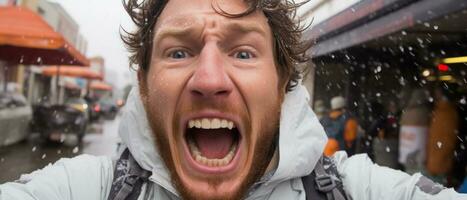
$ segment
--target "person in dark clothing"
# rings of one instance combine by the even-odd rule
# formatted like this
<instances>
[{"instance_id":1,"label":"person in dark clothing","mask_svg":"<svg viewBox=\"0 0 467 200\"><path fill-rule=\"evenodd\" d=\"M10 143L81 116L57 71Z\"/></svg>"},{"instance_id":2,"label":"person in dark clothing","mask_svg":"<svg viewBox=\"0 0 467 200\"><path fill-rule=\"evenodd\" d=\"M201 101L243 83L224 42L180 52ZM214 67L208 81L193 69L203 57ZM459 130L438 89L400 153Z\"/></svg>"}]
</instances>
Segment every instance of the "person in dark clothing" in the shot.
<instances>
[{"instance_id":1,"label":"person in dark clothing","mask_svg":"<svg viewBox=\"0 0 467 200\"><path fill-rule=\"evenodd\" d=\"M398 146L399 114L397 110L397 107L394 101L389 101L387 111L384 110L384 106L377 102L372 102L372 110L375 114L375 118L373 122L370 126L368 130L368 134L373 138L372 149L372 154L373 154L375 163L384 166L390 167L396 169L400 169L400 166L397 161L398 157Z\"/></svg>"},{"instance_id":2,"label":"person in dark clothing","mask_svg":"<svg viewBox=\"0 0 467 200\"><path fill-rule=\"evenodd\" d=\"M355 153L358 128L358 123L353 114L349 112L346 108L346 103L344 98L340 96L337 96L331 99L331 112L320 120L328 137L328 142L325 147L324 154L329 157L339 150L345 150L349 156Z\"/></svg>"}]
</instances>

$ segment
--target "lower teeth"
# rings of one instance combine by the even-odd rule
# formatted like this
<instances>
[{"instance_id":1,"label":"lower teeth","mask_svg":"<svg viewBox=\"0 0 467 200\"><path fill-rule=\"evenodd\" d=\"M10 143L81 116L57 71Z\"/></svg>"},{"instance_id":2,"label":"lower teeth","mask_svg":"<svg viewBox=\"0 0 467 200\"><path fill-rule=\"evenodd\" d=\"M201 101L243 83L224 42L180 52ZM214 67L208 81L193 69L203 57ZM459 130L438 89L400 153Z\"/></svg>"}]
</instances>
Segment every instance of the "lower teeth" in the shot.
<instances>
[{"instance_id":1,"label":"lower teeth","mask_svg":"<svg viewBox=\"0 0 467 200\"><path fill-rule=\"evenodd\" d=\"M231 162L234 156L236 148L236 145L233 145L228 153L224 158L218 159L213 159L207 158L201 155L201 153L193 141L190 141L189 143L189 147L192 155L196 161L197 162L200 164L205 165L211 167L218 167L225 166Z\"/></svg>"}]
</instances>

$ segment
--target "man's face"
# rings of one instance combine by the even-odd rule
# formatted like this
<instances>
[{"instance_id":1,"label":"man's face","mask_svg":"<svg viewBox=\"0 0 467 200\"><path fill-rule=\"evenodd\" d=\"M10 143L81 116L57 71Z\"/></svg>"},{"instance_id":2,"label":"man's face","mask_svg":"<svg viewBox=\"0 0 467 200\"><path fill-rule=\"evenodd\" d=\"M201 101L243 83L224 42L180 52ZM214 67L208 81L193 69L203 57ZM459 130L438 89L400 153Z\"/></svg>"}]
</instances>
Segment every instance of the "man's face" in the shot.
<instances>
[{"instance_id":1,"label":"man's face","mask_svg":"<svg viewBox=\"0 0 467 200\"><path fill-rule=\"evenodd\" d=\"M154 42L149 72L145 75L140 72L139 77L142 97L151 127L156 137L159 151L171 173L174 184L183 197L189 199L237 199L242 197L247 189L263 174L270 161L274 147L274 138L278 131L279 113L283 95L276 69L273 53L272 34L266 18L262 12L257 12L241 18L227 18L215 12L213 7L221 9L229 13L239 13L247 8L242 1L214 1L196 0L190 1L170 0L160 16L154 28Z\"/></svg>"}]
</instances>

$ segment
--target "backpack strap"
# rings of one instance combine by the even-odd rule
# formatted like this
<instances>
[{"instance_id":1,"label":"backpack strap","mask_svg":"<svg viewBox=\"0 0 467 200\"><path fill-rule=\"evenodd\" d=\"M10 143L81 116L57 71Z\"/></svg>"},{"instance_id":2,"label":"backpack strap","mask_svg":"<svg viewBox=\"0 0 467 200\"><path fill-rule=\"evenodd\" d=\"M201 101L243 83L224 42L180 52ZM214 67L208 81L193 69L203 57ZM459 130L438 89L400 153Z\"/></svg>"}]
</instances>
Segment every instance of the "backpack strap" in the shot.
<instances>
[{"instance_id":1,"label":"backpack strap","mask_svg":"<svg viewBox=\"0 0 467 200\"><path fill-rule=\"evenodd\" d=\"M306 176L302 177L302 182L305 190L306 196L306 200L345 200L349 199L345 196L345 191L343 190L343 186L338 173L336 167L333 163L330 158L326 157L321 157L315 167L312 173ZM325 164L327 168L325 171Z\"/></svg>"},{"instance_id":2,"label":"backpack strap","mask_svg":"<svg viewBox=\"0 0 467 200\"><path fill-rule=\"evenodd\" d=\"M143 183L147 182L148 178L152 173L143 169L142 169L133 157L128 149L125 149L115 166L114 174L114 178L112 184L108 200L136 200L141 192L141 190Z\"/></svg>"}]
</instances>

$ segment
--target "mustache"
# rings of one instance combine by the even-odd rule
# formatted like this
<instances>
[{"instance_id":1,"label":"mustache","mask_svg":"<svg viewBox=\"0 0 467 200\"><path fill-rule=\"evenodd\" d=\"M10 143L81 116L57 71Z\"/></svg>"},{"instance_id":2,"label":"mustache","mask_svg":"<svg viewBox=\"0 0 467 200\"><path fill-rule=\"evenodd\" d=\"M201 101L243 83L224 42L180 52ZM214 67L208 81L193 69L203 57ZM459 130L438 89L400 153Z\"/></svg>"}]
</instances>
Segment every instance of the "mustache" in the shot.
<instances>
[{"instance_id":1,"label":"mustache","mask_svg":"<svg viewBox=\"0 0 467 200\"><path fill-rule=\"evenodd\" d=\"M228 113L234 115L241 116L242 118L248 116L248 111L242 103L238 102L234 102L223 99L217 98L209 98L201 99L191 100L187 103L176 106L181 109L176 113L179 113L177 118L183 113L194 113L203 111L208 110L213 110L224 113Z\"/></svg>"},{"instance_id":2,"label":"mustache","mask_svg":"<svg viewBox=\"0 0 467 200\"><path fill-rule=\"evenodd\" d=\"M231 102L225 99L217 98L208 98L204 99L196 99L191 101L190 105L187 106L192 110L215 109L216 110L217 110L229 112L233 112L232 103L234 102Z\"/></svg>"}]
</instances>

